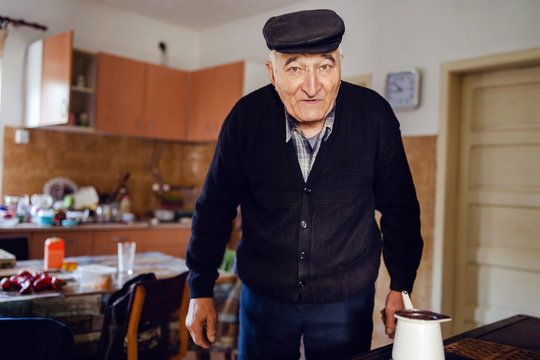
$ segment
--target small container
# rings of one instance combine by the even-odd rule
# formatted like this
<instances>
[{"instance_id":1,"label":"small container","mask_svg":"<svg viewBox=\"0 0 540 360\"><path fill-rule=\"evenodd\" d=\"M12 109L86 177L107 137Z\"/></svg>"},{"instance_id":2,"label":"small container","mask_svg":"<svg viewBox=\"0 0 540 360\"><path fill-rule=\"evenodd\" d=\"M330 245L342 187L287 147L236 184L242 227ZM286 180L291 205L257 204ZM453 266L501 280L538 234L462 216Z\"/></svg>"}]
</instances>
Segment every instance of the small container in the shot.
<instances>
[{"instance_id":1,"label":"small container","mask_svg":"<svg viewBox=\"0 0 540 360\"><path fill-rule=\"evenodd\" d=\"M39 210L37 213L37 224L40 226L53 226L54 216L55 215L54 210L50 209L47 209L43 210Z\"/></svg>"},{"instance_id":2,"label":"small container","mask_svg":"<svg viewBox=\"0 0 540 360\"><path fill-rule=\"evenodd\" d=\"M73 227L78 225L78 222L76 220L72 219L65 219L61 221L62 226L67 227Z\"/></svg>"},{"instance_id":3,"label":"small container","mask_svg":"<svg viewBox=\"0 0 540 360\"><path fill-rule=\"evenodd\" d=\"M129 197L126 193L122 198L120 204L120 213L122 214L126 214L131 212L131 202Z\"/></svg>"},{"instance_id":4,"label":"small container","mask_svg":"<svg viewBox=\"0 0 540 360\"><path fill-rule=\"evenodd\" d=\"M75 261L64 261L62 265L62 270L65 271L72 272L76 270L78 265L79 264Z\"/></svg>"},{"instance_id":5,"label":"small container","mask_svg":"<svg viewBox=\"0 0 540 360\"><path fill-rule=\"evenodd\" d=\"M108 266L96 264L89 265L82 265L78 267L76 271L80 287L96 289L105 289L111 286L112 281L112 277L116 272L116 268Z\"/></svg>"},{"instance_id":6,"label":"small container","mask_svg":"<svg viewBox=\"0 0 540 360\"><path fill-rule=\"evenodd\" d=\"M16 263L16 256L2 249L0 249L0 269L3 268L11 268L15 267Z\"/></svg>"},{"instance_id":7,"label":"small container","mask_svg":"<svg viewBox=\"0 0 540 360\"><path fill-rule=\"evenodd\" d=\"M173 221L175 216L175 212L173 210L163 209L156 209L154 212L154 217L161 222L169 222Z\"/></svg>"},{"instance_id":8,"label":"small container","mask_svg":"<svg viewBox=\"0 0 540 360\"><path fill-rule=\"evenodd\" d=\"M87 113L85 112L83 112L79 114L78 121L78 125L83 126L89 126L89 117Z\"/></svg>"},{"instance_id":9,"label":"small container","mask_svg":"<svg viewBox=\"0 0 540 360\"><path fill-rule=\"evenodd\" d=\"M84 75L78 75L76 80L76 85L80 87L85 87L86 84Z\"/></svg>"},{"instance_id":10,"label":"small container","mask_svg":"<svg viewBox=\"0 0 540 360\"><path fill-rule=\"evenodd\" d=\"M63 239L56 237L46 239L44 247L44 270L54 270L61 269L63 262L65 250L65 244Z\"/></svg>"}]
</instances>

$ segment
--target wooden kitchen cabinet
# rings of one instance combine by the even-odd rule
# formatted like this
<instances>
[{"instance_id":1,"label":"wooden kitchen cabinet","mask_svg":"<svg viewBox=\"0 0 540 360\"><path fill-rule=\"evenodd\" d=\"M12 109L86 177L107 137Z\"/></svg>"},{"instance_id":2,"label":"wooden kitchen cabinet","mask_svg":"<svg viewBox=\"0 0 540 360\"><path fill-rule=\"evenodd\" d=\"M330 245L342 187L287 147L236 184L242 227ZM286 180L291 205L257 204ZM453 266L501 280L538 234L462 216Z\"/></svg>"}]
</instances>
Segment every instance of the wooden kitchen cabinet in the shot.
<instances>
[{"instance_id":1,"label":"wooden kitchen cabinet","mask_svg":"<svg viewBox=\"0 0 540 360\"><path fill-rule=\"evenodd\" d=\"M96 115L95 128L109 133L175 140L185 140L185 134L187 72L150 64L108 54L98 53Z\"/></svg>"},{"instance_id":2,"label":"wooden kitchen cabinet","mask_svg":"<svg viewBox=\"0 0 540 360\"><path fill-rule=\"evenodd\" d=\"M98 55L96 108L95 129L111 133L118 134L137 135L141 131L144 93L145 64L141 62L111 55L100 53Z\"/></svg>"},{"instance_id":3,"label":"wooden kitchen cabinet","mask_svg":"<svg viewBox=\"0 0 540 360\"><path fill-rule=\"evenodd\" d=\"M127 240L136 242L136 252L141 252L139 244L143 241L148 230L146 229L139 230L106 230L98 231L94 232L93 247L93 255L117 254L117 241L124 237Z\"/></svg>"},{"instance_id":4,"label":"wooden kitchen cabinet","mask_svg":"<svg viewBox=\"0 0 540 360\"><path fill-rule=\"evenodd\" d=\"M56 125L76 125L93 126L94 100L95 54L86 51L73 48L73 31L68 31L45 39L36 41L29 46L28 52L27 69L25 126L34 127Z\"/></svg>"},{"instance_id":5,"label":"wooden kitchen cabinet","mask_svg":"<svg viewBox=\"0 0 540 360\"><path fill-rule=\"evenodd\" d=\"M65 242L65 256L104 255L117 254L117 247L116 242L122 237L136 242L136 252L160 252L184 259L191 231L188 227L167 226L131 227L127 225L116 228L100 228L100 225L91 225L73 228L51 227L26 231L14 230L7 230L0 231L0 237L26 237L28 241L28 259L42 259L44 254L44 243L47 238L54 237L61 237Z\"/></svg>"},{"instance_id":6,"label":"wooden kitchen cabinet","mask_svg":"<svg viewBox=\"0 0 540 360\"><path fill-rule=\"evenodd\" d=\"M145 237L141 242L137 244L137 248L142 252L150 252L157 251L177 257L185 258L188 243L191 232L189 228L153 228L148 230Z\"/></svg>"},{"instance_id":7,"label":"wooden kitchen cabinet","mask_svg":"<svg viewBox=\"0 0 540 360\"><path fill-rule=\"evenodd\" d=\"M217 139L222 123L234 105L243 96L244 72L244 62L233 63L200 70L190 73L189 99L188 108L187 133L187 141L214 141Z\"/></svg>"},{"instance_id":8,"label":"wooden kitchen cabinet","mask_svg":"<svg viewBox=\"0 0 540 360\"><path fill-rule=\"evenodd\" d=\"M146 126L146 137L175 140L184 140L186 135L186 116L187 108L186 104L187 82L188 75L186 72L157 65L146 64L146 78L144 110L143 122Z\"/></svg>"},{"instance_id":9,"label":"wooden kitchen cabinet","mask_svg":"<svg viewBox=\"0 0 540 360\"><path fill-rule=\"evenodd\" d=\"M190 232L190 228L157 228L151 227L151 228L131 230L104 230L94 232L93 245L93 255L111 254L115 254L117 250L116 243L120 237L136 242L136 252L161 252L170 255L185 258Z\"/></svg>"},{"instance_id":10,"label":"wooden kitchen cabinet","mask_svg":"<svg viewBox=\"0 0 540 360\"><path fill-rule=\"evenodd\" d=\"M56 237L62 238L65 243L65 257L74 256L79 256L92 254L93 242L93 233L90 231L58 231L51 229L34 231L28 239L29 245L29 259L41 259L44 255L44 243L47 238Z\"/></svg>"}]
</instances>

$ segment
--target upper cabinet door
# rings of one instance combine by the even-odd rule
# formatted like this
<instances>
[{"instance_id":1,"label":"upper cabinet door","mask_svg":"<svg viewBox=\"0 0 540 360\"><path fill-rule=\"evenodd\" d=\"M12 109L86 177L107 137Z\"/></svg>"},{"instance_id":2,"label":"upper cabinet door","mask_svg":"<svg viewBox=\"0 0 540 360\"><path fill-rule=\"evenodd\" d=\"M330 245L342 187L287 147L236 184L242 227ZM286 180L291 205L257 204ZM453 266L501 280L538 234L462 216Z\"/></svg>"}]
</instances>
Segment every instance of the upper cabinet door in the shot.
<instances>
[{"instance_id":1,"label":"upper cabinet door","mask_svg":"<svg viewBox=\"0 0 540 360\"><path fill-rule=\"evenodd\" d=\"M147 64L146 69L145 103L144 110L144 116L145 136L156 138L175 140L185 140L186 130L186 104L187 82L187 73L183 71L155 65Z\"/></svg>"},{"instance_id":2,"label":"upper cabinet door","mask_svg":"<svg viewBox=\"0 0 540 360\"><path fill-rule=\"evenodd\" d=\"M41 113L39 125L55 125L68 123L69 115L69 108L70 86L72 63L73 31L69 31L43 40L42 76L41 89Z\"/></svg>"},{"instance_id":3,"label":"upper cabinet door","mask_svg":"<svg viewBox=\"0 0 540 360\"><path fill-rule=\"evenodd\" d=\"M96 102L96 110L95 129L117 134L140 135L143 128L144 87L146 66L141 62L107 54L99 53L98 60Z\"/></svg>"},{"instance_id":4,"label":"upper cabinet door","mask_svg":"<svg viewBox=\"0 0 540 360\"><path fill-rule=\"evenodd\" d=\"M240 99L242 95L244 75L244 62L237 62L229 64L196 71L190 74L190 79L188 113L187 140L192 141L215 141L218 137L221 126L224 120L236 102Z\"/></svg>"}]
</instances>

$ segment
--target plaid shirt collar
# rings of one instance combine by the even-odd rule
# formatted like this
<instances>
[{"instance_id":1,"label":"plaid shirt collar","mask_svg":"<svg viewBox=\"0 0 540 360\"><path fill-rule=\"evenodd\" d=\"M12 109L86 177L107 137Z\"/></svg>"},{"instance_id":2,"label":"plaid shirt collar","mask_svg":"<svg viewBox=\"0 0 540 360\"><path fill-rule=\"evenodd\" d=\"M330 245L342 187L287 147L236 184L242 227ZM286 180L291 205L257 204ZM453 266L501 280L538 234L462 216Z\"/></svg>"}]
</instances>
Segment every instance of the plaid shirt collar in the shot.
<instances>
[{"instance_id":1,"label":"plaid shirt collar","mask_svg":"<svg viewBox=\"0 0 540 360\"><path fill-rule=\"evenodd\" d=\"M301 130L297 126L295 122L293 117L285 110L286 126L286 137L285 142L289 142L295 131L301 133ZM322 141L326 141L330 135L332 131L335 118L335 104L330 113L327 115L323 129L326 129Z\"/></svg>"},{"instance_id":2,"label":"plaid shirt collar","mask_svg":"<svg viewBox=\"0 0 540 360\"><path fill-rule=\"evenodd\" d=\"M307 180L314 163L321 144L322 142L327 140L332 131L335 117L335 106L325 119L325 122L321 131L317 136L313 148L304 134L297 126L292 116L290 116L285 110L286 116L286 142L292 139L293 144L297 155L300 168L305 182Z\"/></svg>"}]
</instances>

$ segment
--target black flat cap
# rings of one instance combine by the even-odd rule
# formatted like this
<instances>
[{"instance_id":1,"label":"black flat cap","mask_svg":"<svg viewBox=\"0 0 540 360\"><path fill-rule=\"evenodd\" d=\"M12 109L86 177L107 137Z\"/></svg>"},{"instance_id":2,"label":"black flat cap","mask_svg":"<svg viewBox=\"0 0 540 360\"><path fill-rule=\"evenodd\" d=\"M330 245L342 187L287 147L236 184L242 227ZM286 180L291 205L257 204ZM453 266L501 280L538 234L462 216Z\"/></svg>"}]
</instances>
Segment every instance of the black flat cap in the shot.
<instances>
[{"instance_id":1,"label":"black flat cap","mask_svg":"<svg viewBox=\"0 0 540 360\"><path fill-rule=\"evenodd\" d=\"M292 54L311 53L321 53L333 51L340 45L345 28L344 23L341 17L331 10L323 9L317 10L307 10L284 14L270 18L263 27L263 35L270 50L275 50L282 53Z\"/></svg>"}]
</instances>

